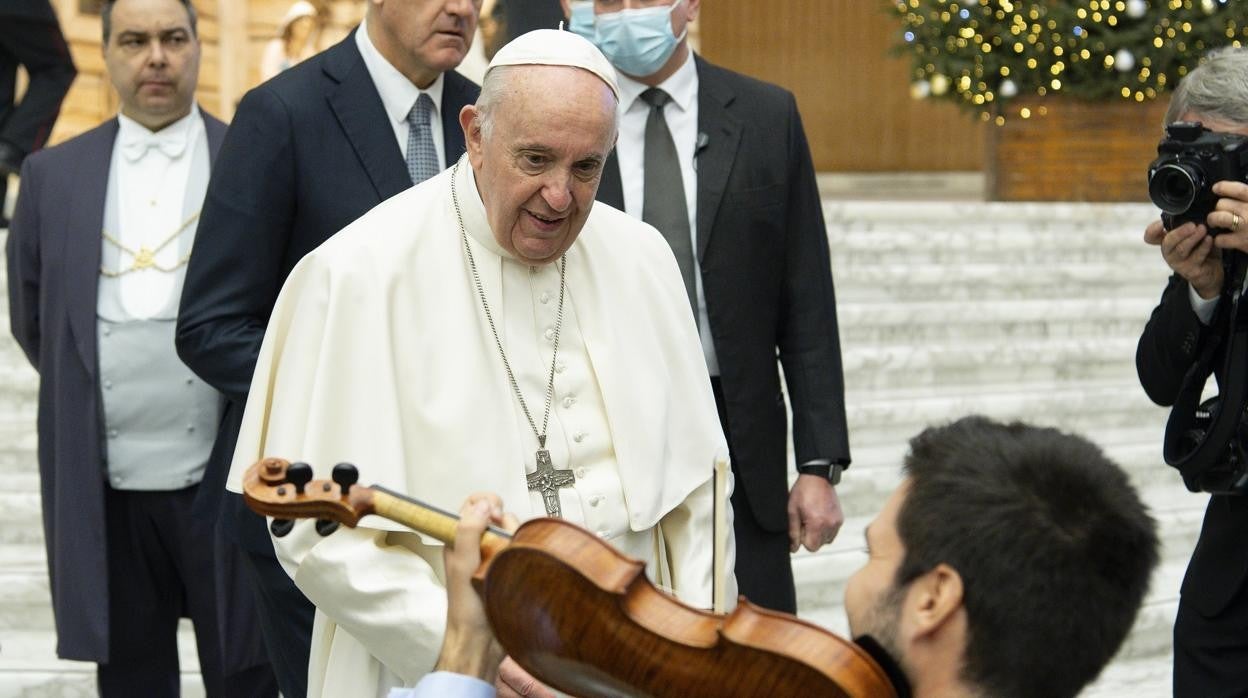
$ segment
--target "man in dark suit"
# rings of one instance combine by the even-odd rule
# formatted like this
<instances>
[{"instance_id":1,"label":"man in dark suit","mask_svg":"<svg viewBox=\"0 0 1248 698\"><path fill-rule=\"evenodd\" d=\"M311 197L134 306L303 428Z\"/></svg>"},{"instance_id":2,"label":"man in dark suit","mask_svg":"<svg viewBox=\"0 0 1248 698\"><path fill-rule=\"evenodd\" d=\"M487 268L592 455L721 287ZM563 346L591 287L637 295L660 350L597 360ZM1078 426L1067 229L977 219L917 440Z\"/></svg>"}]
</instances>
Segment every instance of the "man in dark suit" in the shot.
<instances>
[{"instance_id":1,"label":"man in dark suit","mask_svg":"<svg viewBox=\"0 0 1248 698\"><path fill-rule=\"evenodd\" d=\"M593 40L620 72L620 137L604 172L597 198L654 224L672 244L698 324L724 431L728 438L737 486L732 496L737 550L736 576L742 594L757 604L791 613L797 609L790 557L801 545L812 551L833 540L844 519L834 487L850 460L838 332L827 239L810 153L794 98L788 91L709 64L689 50L685 29L701 9L699 0L671 0L649 3L596 0ZM776 355L783 366L791 405L798 477L791 491L787 483L786 414Z\"/></svg>"},{"instance_id":2,"label":"man in dark suit","mask_svg":"<svg viewBox=\"0 0 1248 698\"><path fill-rule=\"evenodd\" d=\"M5 227L3 216L7 175L17 173L25 156L41 147L47 140L58 115L62 100L77 74L50 0L8 0L0 5L0 227ZM19 66L25 66L30 81L22 101L16 102L17 73Z\"/></svg>"},{"instance_id":3,"label":"man in dark suit","mask_svg":"<svg viewBox=\"0 0 1248 698\"><path fill-rule=\"evenodd\" d=\"M464 137L457 125L460 108L475 101L479 87L453 71L467 51L476 24L478 3L467 0L370 0L364 24L342 42L252 90L242 100L228 132L205 200L198 241L189 265L177 330L177 351L189 367L229 399L196 510L220 518L222 526L244 550L262 606L261 621L285 697L305 696L313 609L276 561L264 519L249 511L239 497L223 492L256 360L272 308L289 270L307 253L379 203L455 162L464 151Z\"/></svg>"},{"instance_id":4,"label":"man in dark suit","mask_svg":"<svg viewBox=\"0 0 1248 698\"><path fill-rule=\"evenodd\" d=\"M1222 250L1248 253L1248 184L1231 181L1216 183L1212 189L1219 200L1203 224L1187 223L1168 231L1159 219L1145 230L1144 241L1160 248L1164 260L1174 272L1140 339L1136 357L1139 380L1151 399L1164 407L1175 404L1186 375L1215 338L1229 333L1213 331L1212 325L1230 320L1217 312L1229 306L1231 289L1225 287ZM1244 695L1248 680L1248 496L1215 495L1210 497L1200 536L1183 580L1174 631L1174 696L1181 697ZM1242 115L1248 112L1248 49L1226 49L1210 54L1200 66L1183 78L1171 99L1165 122L1198 121L1213 131L1248 137L1248 124ZM1215 366L1222 366L1226 347L1214 348L1220 355ZM1215 237L1209 232L1216 227L1224 231Z\"/></svg>"},{"instance_id":5,"label":"man in dark suit","mask_svg":"<svg viewBox=\"0 0 1248 698\"><path fill-rule=\"evenodd\" d=\"M21 194L6 249L12 332L40 376L38 450L45 535L60 657L97 662L101 696L177 696L181 685L176 636L178 617L189 615L194 624L202 674L208 696L275 696L277 689L254 618L254 606L229 552L219 550L215 525L191 514L222 405L218 392L195 378L176 356L172 338L180 286L211 164L226 127L193 105L200 53L193 7L185 0L110 0L102 10L105 65L122 104L119 116L74 139L25 159Z\"/></svg>"}]
</instances>

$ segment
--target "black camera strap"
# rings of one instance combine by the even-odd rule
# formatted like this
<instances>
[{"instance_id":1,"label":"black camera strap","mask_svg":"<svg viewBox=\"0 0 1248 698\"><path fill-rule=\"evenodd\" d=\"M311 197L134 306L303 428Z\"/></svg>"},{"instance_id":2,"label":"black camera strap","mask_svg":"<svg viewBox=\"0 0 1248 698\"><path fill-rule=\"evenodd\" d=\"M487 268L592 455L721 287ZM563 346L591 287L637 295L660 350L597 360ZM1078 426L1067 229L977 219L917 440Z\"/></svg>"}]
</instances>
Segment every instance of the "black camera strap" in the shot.
<instances>
[{"instance_id":1,"label":"black camera strap","mask_svg":"<svg viewBox=\"0 0 1248 698\"><path fill-rule=\"evenodd\" d=\"M1227 298L1220 306L1198 361L1187 372L1167 422L1163 451L1165 462L1180 471L1187 489L1194 492L1242 493L1242 477L1228 477L1228 456L1233 457L1230 446L1238 433L1248 402L1248 320L1241 313L1241 300L1248 258L1244 253L1227 251ZM1207 425L1198 424L1198 412L1204 387L1213 370L1219 347L1229 340L1223 358L1219 397L1212 403ZM1198 441L1192 448L1193 434Z\"/></svg>"}]
</instances>

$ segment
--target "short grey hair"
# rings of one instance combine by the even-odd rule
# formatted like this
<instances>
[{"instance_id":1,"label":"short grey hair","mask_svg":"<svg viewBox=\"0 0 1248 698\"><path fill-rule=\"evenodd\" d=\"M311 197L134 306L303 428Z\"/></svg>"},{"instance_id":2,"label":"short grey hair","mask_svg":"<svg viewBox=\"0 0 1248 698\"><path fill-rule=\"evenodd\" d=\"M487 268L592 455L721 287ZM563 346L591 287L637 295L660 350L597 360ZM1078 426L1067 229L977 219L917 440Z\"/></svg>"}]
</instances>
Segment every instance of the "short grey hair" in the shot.
<instances>
[{"instance_id":1,"label":"short grey hair","mask_svg":"<svg viewBox=\"0 0 1248 698\"><path fill-rule=\"evenodd\" d=\"M1228 46L1210 51L1202 60L1201 64L1181 80L1172 97L1164 119L1167 125L1179 121L1183 115L1190 112L1206 117L1248 127L1248 48L1237 48Z\"/></svg>"},{"instance_id":2,"label":"short grey hair","mask_svg":"<svg viewBox=\"0 0 1248 698\"><path fill-rule=\"evenodd\" d=\"M111 12L117 0L104 0L100 12L102 31L103 45L107 48L111 33ZM179 0L187 12L191 34L197 39L197 14L191 0Z\"/></svg>"},{"instance_id":3,"label":"short grey hair","mask_svg":"<svg viewBox=\"0 0 1248 698\"><path fill-rule=\"evenodd\" d=\"M512 82L507 79L511 72L517 68L525 67L518 65L502 65L488 69L483 79L479 95L475 104L478 113L477 120L484 137L489 138L492 130L494 109L505 100L506 96L512 92ZM613 133L618 134L619 121L618 108L613 112Z\"/></svg>"}]
</instances>

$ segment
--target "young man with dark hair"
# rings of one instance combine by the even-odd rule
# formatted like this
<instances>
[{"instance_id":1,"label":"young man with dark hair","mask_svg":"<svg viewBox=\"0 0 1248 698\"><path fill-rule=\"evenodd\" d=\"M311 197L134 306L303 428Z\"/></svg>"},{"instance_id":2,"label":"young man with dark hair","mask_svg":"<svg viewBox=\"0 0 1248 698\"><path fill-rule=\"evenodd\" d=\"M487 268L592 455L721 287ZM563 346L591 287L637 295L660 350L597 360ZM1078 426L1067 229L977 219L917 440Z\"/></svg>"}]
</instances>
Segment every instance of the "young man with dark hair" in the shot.
<instances>
[{"instance_id":1,"label":"young man with dark hair","mask_svg":"<svg viewBox=\"0 0 1248 698\"><path fill-rule=\"evenodd\" d=\"M967 417L944 427L929 428L911 440L904 479L866 531L869 561L848 581L845 604L854 636L871 635L900 664L916 695L977 695L1048 698L1077 695L1113 656L1132 625L1158 559L1155 525L1125 474L1094 445L1081 437L1019 423L1001 424L982 417Z\"/></svg>"}]
</instances>

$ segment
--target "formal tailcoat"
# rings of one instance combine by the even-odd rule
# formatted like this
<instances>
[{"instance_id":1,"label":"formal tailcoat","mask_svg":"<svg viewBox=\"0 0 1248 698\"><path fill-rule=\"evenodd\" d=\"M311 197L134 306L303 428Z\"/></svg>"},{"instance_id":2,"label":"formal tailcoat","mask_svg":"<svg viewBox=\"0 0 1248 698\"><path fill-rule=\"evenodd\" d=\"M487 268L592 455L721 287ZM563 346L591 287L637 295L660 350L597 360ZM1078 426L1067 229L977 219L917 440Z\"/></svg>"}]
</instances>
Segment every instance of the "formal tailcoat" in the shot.
<instances>
[{"instance_id":1,"label":"formal tailcoat","mask_svg":"<svg viewBox=\"0 0 1248 698\"><path fill-rule=\"evenodd\" d=\"M782 363L793 414L793 434L797 463L820 457L849 462L843 377L827 236L809 149L793 94L783 89L715 66L695 55L699 84L697 173L696 241L707 312L719 367L734 463L750 505L763 529L776 532L788 529L787 421L777 359ZM613 152L605 170L597 198L620 209L624 205L619 166Z\"/></svg>"},{"instance_id":2,"label":"formal tailcoat","mask_svg":"<svg viewBox=\"0 0 1248 698\"><path fill-rule=\"evenodd\" d=\"M223 529L248 550L271 554L272 546L263 519L249 512L237 496L222 496L257 356L272 309L286 276L302 257L384 200L413 185L378 92L351 34L343 41L248 92L241 101L226 136L207 193L194 251L187 271L177 327L178 354L194 372L229 399L196 507L198 513L221 517ZM454 72L446 72L441 111L447 163L453 163L465 150L463 133L457 122L460 109L476 101L479 86Z\"/></svg>"},{"instance_id":3,"label":"formal tailcoat","mask_svg":"<svg viewBox=\"0 0 1248 698\"><path fill-rule=\"evenodd\" d=\"M101 257L101 237L114 144L120 127L116 118L59 146L37 152L26 159L22 172L22 188L6 249L12 333L40 376L38 404L38 450L44 530L60 658L107 663L109 656L109 623L125 620L110 618L105 515L106 466L102 430L103 411L98 377L97 312ZM219 580L224 607L241 617L222 619L222 628L248 627L254 620L248 598L235 599L241 579ZM226 647L227 672L264 662L258 642L241 652L238 647ZM218 119L202 114L211 158L218 152L226 127Z\"/></svg>"},{"instance_id":4,"label":"formal tailcoat","mask_svg":"<svg viewBox=\"0 0 1248 698\"><path fill-rule=\"evenodd\" d=\"M1206 617L1213 618L1223 611L1248 584L1248 496L1210 496L1199 538L1180 589L1184 601ZM1196 362L1213 334L1198 318L1191 305L1188 282L1176 274L1171 278L1144 330L1137 348L1137 371L1142 385L1151 399L1159 405L1170 406L1176 400L1186 373ZM1221 347L1214 366L1222 367L1225 347ZM1176 472L1175 486L1182 485Z\"/></svg>"}]
</instances>

